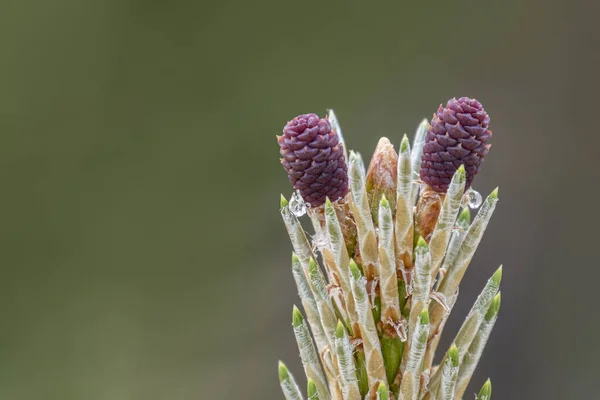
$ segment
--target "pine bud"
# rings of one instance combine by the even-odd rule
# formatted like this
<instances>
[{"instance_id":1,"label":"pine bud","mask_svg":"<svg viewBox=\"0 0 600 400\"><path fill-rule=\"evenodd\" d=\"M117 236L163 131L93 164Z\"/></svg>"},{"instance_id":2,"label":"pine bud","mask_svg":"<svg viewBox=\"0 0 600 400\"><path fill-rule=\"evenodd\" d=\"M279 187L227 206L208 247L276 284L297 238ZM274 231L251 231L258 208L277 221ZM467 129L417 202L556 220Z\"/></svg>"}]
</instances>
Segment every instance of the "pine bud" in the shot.
<instances>
[{"instance_id":1,"label":"pine bud","mask_svg":"<svg viewBox=\"0 0 600 400\"><path fill-rule=\"evenodd\" d=\"M396 199L396 189L397 175L398 155L388 138L383 137L379 141L371 160L366 176L366 188L373 218L376 222L378 218L378 209L382 196L386 197L390 203L390 207L394 214Z\"/></svg>"},{"instance_id":2,"label":"pine bud","mask_svg":"<svg viewBox=\"0 0 600 400\"><path fill-rule=\"evenodd\" d=\"M346 196L348 192L348 182L347 167L343 147L335 130L333 130L327 118L320 118L315 114L304 114L298 116L289 122L283 129L283 136L278 136L278 142L280 146L281 161L294 188L300 191L304 201L315 207L322 206L328 197L331 201L336 201Z\"/></svg>"},{"instance_id":3,"label":"pine bud","mask_svg":"<svg viewBox=\"0 0 600 400\"><path fill-rule=\"evenodd\" d=\"M466 97L450 99L445 108L441 105L431 121L423 151L420 175L421 179L437 192L445 193L455 172L463 164L467 172L466 183L466 188L469 188L481 164L491 145L487 144L488 140L492 137L492 133L488 128L490 120L482 105L477 100Z\"/></svg>"}]
</instances>

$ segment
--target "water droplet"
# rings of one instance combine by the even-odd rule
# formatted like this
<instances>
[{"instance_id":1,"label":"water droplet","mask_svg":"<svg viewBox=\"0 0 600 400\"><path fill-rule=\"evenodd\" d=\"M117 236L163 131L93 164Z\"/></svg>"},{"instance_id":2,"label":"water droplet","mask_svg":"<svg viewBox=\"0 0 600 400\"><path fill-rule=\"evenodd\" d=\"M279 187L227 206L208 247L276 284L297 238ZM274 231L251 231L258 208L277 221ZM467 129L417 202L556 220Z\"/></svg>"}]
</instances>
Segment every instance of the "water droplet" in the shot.
<instances>
[{"instance_id":1,"label":"water droplet","mask_svg":"<svg viewBox=\"0 0 600 400\"><path fill-rule=\"evenodd\" d=\"M464 196L463 200L463 204L468 205L468 207L472 209L476 209L480 207L482 203L482 198L481 194L477 191L472 188L468 189Z\"/></svg>"},{"instance_id":2,"label":"water droplet","mask_svg":"<svg viewBox=\"0 0 600 400\"><path fill-rule=\"evenodd\" d=\"M291 211L296 217L300 217L306 214L307 210L307 206L302 197L299 191L296 191L291 197L289 202L289 206Z\"/></svg>"}]
</instances>

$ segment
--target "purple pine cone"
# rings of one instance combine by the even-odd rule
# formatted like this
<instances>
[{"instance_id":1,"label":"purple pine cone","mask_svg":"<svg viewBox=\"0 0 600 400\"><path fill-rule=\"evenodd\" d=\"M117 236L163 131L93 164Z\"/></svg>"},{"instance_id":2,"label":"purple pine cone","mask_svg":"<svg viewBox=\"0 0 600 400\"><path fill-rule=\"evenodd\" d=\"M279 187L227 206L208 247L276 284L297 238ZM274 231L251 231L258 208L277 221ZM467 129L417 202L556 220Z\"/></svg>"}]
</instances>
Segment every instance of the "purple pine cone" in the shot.
<instances>
[{"instance_id":1,"label":"purple pine cone","mask_svg":"<svg viewBox=\"0 0 600 400\"><path fill-rule=\"evenodd\" d=\"M342 145L336 132L332 130L329 121L325 118L320 118L315 114L302 114L287 123L283 130L283 136L278 136L278 141L282 157L281 162L287 173L294 188L299 190L305 202L309 203L313 207L318 207L325 203L327 196L332 202L343 198L348 192L348 183L347 166Z\"/></svg>"},{"instance_id":2,"label":"purple pine cone","mask_svg":"<svg viewBox=\"0 0 600 400\"><path fill-rule=\"evenodd\" d=\"M466 172L466 188L469 188L481 164L491 145L486 144L492 135L492 131L488 129L490 118L478 101L467 97L449 99L445 108L441 105L432 119L427 134L423 152L420 174L421 179L437 192L445 193L456 170L464 164Z\"/></svg>"}]
</instances>

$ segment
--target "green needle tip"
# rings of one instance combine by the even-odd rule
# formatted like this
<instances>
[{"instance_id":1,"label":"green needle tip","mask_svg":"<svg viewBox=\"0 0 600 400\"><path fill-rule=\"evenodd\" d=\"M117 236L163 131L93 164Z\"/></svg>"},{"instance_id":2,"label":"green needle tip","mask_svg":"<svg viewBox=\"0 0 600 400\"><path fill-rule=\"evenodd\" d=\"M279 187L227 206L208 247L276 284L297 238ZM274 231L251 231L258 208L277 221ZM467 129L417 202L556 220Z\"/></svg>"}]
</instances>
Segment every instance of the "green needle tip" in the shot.
<instances>
[{"instance_id":1,"label":"green needle tip","mask_svg":"<svg viewBox=\"0 0 600 400\"><path fill-rule=\"evenodd\" d=\"M289 371L283 362L279 361L278 370L279 378L280 382L282 382L289 379Z\"/></svg>"},{"instance_id":2,"label":"green needle tip","mask_svg":"<svg viewBox=\"0 0 600 400\"><path fill-rule=\"evenodd\" d=\"M482 387L478 395L477 396L476 400L489 400L491 399L491 395L492 387L490 379L488 379Z\"/></svg>"},{"instance_id":3,"label":"green needle tip","mask_svg":"<svg viewBox=\"0 0 600 400\"><path fill-rule=\"evenodd\" d=\"M294 305L293 307L292 320L293 326L294 328L298 327L303 324L304 319L299 309Z\"/></svg>"},{"instance_id":4,"label":"green needle tip","mask_svg":"<svg viewBox=\"0 0 600 400\"><path fill-rule=\"evenodd\" d=\"M410 142L406 134L404 134L400 145L400 153L405 153L410 151Z\"/></svg>"},{"instance_id":5,"label":"green needle tip","mask_svg":"<svg viewBox=\"0 0 600 400\"><path fill-rule=\"evenodd\" d=\"M494 298L491 303L485 316L485 321L489 321L496 317L498 313L500 307L501 299L501 293L499 292Z\"/></svg>"},{"instance_id":6,"label":"green needle tip","mask_svg":"<svg viewBox=\"0 0 600 400\"><path fill-rule=\"evenodd\" d=\"M385 384L382 382L380 382L377 391L377 400L389 400L389 391Z\"/></svg>"},{"instance_id":7,"label":"green needle tip","mask_svg":"<svg viewBox=\"0 0 600 400\"><path fill-rule=\"evenodd\" d=\"M390 206L389 202L386 197L385 194L383 194L380 202L380 206L387 208L391 207Z\"/></svg>"},{"instance_id":8,"label":"green needle tip","mask_svg":"<svg viewBox=\"0 0 600 400\"><path fill-rule=\"evenodd\" d=\"M500 284L502 276L502 264L496 271L490 279L498 285Z\"/></svg>"},{"instance_id":9,"label":"green needle tip","mask_svg":"<svg viewBox=\"0 0 600 400\"><path fill-rule=\"evenodd\" d=\"M345 333L345 329L343 324L339 319L338 321L335 333L336 338L340 339L343 338Z\"/></svg>"},{"instance_id":10,"label":"green needle tip","mask_svg":"<svg viewBox=\"0 0 600 400\"><path fill-rule=\"evenodd\" d=\"M459 365L459 354L457 346L453 344L448 351L448 358L450 362L453 367L458 367Z\"/></svg>"},{"instance_id":11,"label":"green needle tip","mask_svg":"<svg viewBox=\"0 0 600 400\"><path fill-rule=\"evenodd\" d=\"M312 379L308 379L307 384L307 394L308 400L319 400L317 389L315 383Z\"/></svg>"},{"instance_id":12,"label":"green needle tip","mask_svg":"<svg viewBox=\"0 0 600 400\"><path fill-rule=\"evenodd\" d=\"M497 186L491 193L488 197L488 199L493 200L498 198L498 193L499 189Z\"/></svg>"},{"instance_id":13,"label":"green needle tip","mask_svg":"<svg viewBox=\"0 0 600 400\"><path fill-rule=\"evenodd\" d=\"M352 259L351 259L349 264L349 268L353 278L356 280L361 278L363 276L362 275L358 266L354 260Z\"/></svg>"}]
</instances>

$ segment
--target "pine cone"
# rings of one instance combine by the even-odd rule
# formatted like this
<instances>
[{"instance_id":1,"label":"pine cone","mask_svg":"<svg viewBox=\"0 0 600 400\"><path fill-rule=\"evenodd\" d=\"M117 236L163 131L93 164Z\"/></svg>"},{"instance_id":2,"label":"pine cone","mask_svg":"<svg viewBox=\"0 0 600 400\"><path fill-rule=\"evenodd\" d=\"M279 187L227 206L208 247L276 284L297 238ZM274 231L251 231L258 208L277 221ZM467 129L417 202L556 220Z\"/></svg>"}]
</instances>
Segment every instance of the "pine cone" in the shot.
<instances>
[{"instance_id":1,"label":"pine cone","mask_svg":"<svg viewBox=\"0 0 600 400\"><path fill-rule=\"evenodd\" d=\"M466 188L469 188L481 164L491 145L485 143L492 137L492 131L488 130L490 119L479 101L466 97L450 99L445 108L441 105L433 117L427 133L425 147L424 145L420 175L421 179L437 192L446 192L453 176L459 166L465 164L466 174Z\"/></svg>"},{"instance_id":2,"label":"pine cone","mask_svg":"<svg viewBox=\"0 0 600 400\"><path fill-rule=\"evenodd\" d=\"M347 166L342 145L336 132L332 130L331 126L327 118L320 118L315 114L304 114L298 116L289 122L283 129L283 136L278 136L278 141L282 157L281 161L294 188L299 190L304 200L313 207L322 206L328 197L331 201L336 201L348 194L348 183Z\"/></svg>"}]
</instances>

